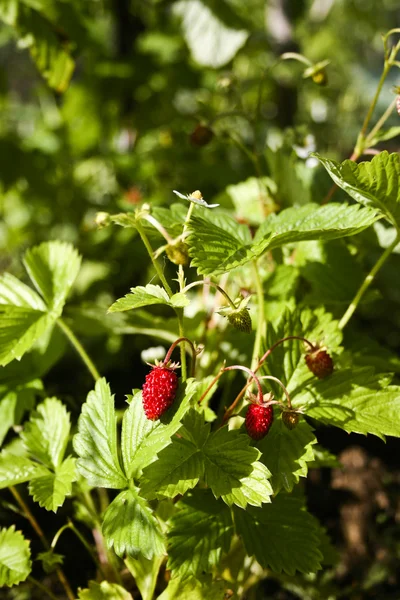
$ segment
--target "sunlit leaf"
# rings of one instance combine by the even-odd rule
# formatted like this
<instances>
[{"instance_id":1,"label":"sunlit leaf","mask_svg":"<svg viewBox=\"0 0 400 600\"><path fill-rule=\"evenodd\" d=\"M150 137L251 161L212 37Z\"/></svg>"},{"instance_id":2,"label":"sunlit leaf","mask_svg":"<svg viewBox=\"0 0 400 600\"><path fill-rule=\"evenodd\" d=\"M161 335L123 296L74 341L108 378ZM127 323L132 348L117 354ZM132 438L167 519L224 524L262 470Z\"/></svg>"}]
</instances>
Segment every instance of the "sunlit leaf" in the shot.
<instances>
[{"instance_id":1,"label":"sunlit leaf","mask_svg":"<svg viewBox=\"0 0 400 600\"><path fill-rule=\"evenodd\" d=\"M0 530L0 586L6 586L10 587L18 584L23 581L29 576L32 566L29 540L25 540L21 532L15 530L15 526L9 528Z\"/></svg>"}]
</instances>

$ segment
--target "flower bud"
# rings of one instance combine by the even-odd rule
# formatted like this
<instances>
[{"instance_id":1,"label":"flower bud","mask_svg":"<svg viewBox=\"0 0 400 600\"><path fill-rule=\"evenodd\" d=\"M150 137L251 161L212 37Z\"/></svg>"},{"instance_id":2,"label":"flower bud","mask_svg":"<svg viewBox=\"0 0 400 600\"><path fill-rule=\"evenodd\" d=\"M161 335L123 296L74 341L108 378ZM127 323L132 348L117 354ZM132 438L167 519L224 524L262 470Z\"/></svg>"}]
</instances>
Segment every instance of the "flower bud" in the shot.
<instances>
[{"instance_id":1,"label":"flower bud","mask_svg":"<svg viewBox=\"0 0 400 600\"><path fill-rule=\"evenodd\" d=\"M171 262L177 265L181 265L185 266L188 265L190 260L188 252L188 246L184 241L180 240L179 241L167 245L165 249L167 256Z\"/></svg>"}]
</instances>

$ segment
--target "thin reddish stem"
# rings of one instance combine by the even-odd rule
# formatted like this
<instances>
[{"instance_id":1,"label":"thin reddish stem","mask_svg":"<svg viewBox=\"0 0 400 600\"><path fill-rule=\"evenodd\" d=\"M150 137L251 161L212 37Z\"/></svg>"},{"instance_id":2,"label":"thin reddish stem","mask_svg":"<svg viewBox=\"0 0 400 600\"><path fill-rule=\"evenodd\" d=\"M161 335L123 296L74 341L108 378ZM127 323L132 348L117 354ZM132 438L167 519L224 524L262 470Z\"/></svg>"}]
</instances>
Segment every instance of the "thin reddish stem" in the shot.
<instances>
[{"instance_id":1,"label":"thin reddish stem","mask_svg":"<svg viewBox=\"0 0 400 600\"><path fill-rule=\"evenodd\" d=\"M180 337L172 343L167 353L163 362L166 365L170 360L172 353L178 344L182 342L186 342L190 345L192 352L192 361L191 376L194 377L196 364L197 352L195 347L193 343L188 338L184 337Z\"/></svg>"}]
</instances>

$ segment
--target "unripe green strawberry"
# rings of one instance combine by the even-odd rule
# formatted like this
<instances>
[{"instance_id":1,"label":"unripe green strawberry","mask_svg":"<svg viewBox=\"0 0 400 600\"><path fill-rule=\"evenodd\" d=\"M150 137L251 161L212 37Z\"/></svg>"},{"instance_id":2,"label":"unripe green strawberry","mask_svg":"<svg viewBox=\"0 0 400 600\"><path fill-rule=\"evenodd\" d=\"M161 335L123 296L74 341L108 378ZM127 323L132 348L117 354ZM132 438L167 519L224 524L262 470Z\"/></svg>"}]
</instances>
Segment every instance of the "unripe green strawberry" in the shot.
<instances>
[{"instance_id":1,"label":"unripe green strawberry","mask_svg":"<svg viewBox=\"0 0 400 600\"><path fill-rule=\"evenodd\" d=\"M227 316L229 323L239 330L246 333L251 333L252 329L252 323L248 308L243 308L242 310L233 312Z\"/></svg>"},{"instance_id":2,"label":"unripe green strawberry","mask_svg":"<svg viewBox=\"0 0 400 600\"><path fill-rule=\"evenodd\" d=\"M331 357L327 352L327 351L316 347L315 351L307 352L305 359L307 366L312 373L316 376L321 379L326 377L332 374L333 370L333 361Z\"/></svg>"},{"instance_id":3,"label":"unripe green strawberry","mask_svg":"<svg viewBox=\"0 0 400 600\"><path fill-rule=\"evenodd\" d=\"M156 420L160 418L172 404L175 398L178 386L178 377L175 371L177 365L173 364L167 366L162 363L161 364L152 366L152 370L147 375L142 390L142 398L144 411L148 420Z\"/></svg>"},{"instance_id":4,"label":"unripe green strawberry","mask_svg":"<svg viewBox=\"0 0 400 600\"><path fill-rule=\"evenodd\" d=\"M294 429L297 425L299 421L299 413L293 410L284 410L282 413L282 420L285 426L290 430Z\"/></svg>"},{"instance_id":5,"label":"unripe green strawberry","mask_svg":"<svg viewBox=\"0 0 400 600\"><path fill-rule=\"evenodd\" d=\"M247 305L251 297L249 296L245 298L241 298L234 303L234 306L228 306L221 308L217 312L228 319L229 323L239 330L246 333L251 333L252 329L252 323L251 319Z\"/></svg>"},{"instance_id":6,"label":"unripe green strawberry","mask_svg":"<svg viewBox=\"0 0 400 600\"><path fill-rule=\"evenodd\" d=\"M165 249L166 254L171 262L177 265L183 265L185 266L189 264L189 260L188 247L184 241L180 240L179 241L167 245Z\"/></svg>"},{"instance_id":7,"label":"unripe green strawberry","mask_svg":"<svg viewBox=\"0 0 400 600\"><path fill-rule=\"evenodd\" d=\"M265 406L257 404L250 404L247 411L245 419L245 425L248 435L255 440L259 440L266 436L273 422L273 409L271 405Z\"/></svg>"}]
</instances>

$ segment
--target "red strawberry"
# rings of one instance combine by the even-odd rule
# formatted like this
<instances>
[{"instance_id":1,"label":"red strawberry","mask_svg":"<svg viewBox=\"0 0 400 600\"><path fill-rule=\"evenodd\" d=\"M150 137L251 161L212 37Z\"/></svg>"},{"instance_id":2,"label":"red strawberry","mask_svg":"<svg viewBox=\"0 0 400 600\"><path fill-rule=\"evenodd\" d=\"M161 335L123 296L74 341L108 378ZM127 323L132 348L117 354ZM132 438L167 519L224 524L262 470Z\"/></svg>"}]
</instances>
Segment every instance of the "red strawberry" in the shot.
<instances>
[{"instance_id":1,"label":"red strawberry","mask_svg":"<svg viewBox=\"0 0 400 600\"><path fill-rule=\"evenodd\" d=\"M158 420L172 404L175 398L178 385L178 377L175 368L179 365L173 364L167 367L162 362L161 364L153 366L151 371L147 375L142 390L142 394L143 406L146 416L150 420Z\"/></svg>"},{"instance_id":2,"label":"red strawberry","mask_svg":"<svg viewBox=\"0 0 400 600\"><path fill-rule=\"evenodd\" d=\"M306 354L305 359L307 366L312 373L319 378L324 378L332 374L333 370L333 361L330 355L324 350L317 348L313 352L309 352Z\"/></svg>"},{"instance_id":3,"label":"red strawberry","mask_svg":"<svg viewBox=\"0 0 400 600\"><path fill-rule=\"evenodd\" d=\"M257 404L250 404L247 411L245 419L245 425L249 436L255 440L259 440L266 436L273 422L273 409L271 405L265 406Z\"/></svg>"}]
</instances>

